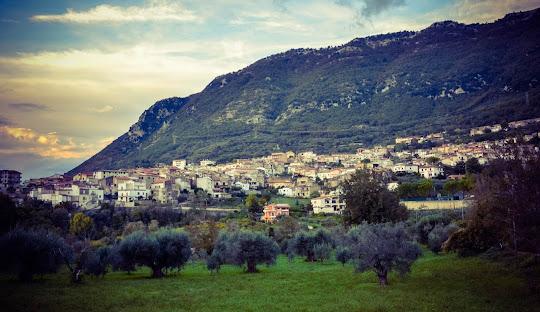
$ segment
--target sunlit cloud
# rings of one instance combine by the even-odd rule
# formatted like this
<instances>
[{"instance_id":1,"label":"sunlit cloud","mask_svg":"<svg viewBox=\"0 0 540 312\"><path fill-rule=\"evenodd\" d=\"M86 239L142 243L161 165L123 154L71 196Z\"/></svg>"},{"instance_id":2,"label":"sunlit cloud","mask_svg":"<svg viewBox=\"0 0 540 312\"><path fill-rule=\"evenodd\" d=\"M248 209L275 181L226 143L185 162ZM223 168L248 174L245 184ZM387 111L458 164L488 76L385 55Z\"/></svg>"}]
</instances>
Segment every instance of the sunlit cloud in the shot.
<instances>
[{"instance_id":1,"label":"sunlit cloud","mask_svg":"<svg viewBox=\"0 0 540 312\"><path fill-rule=\"evenodd\" d=\"M56 132L46 133L41 133L29 128L4 126L0 126L0 134L3 144L0 148L0 155L33 154L48 158L59 159L79 159L89 157L111 142L111 138L109 137L100 140L95 144L79 143L78 145L71 137L61 138Z\"/></svg>"},{"instance_id":2,"label":"sunlit cloud","mask_svg":"<svg viewBox=\"0 0 540 312\"><path fill-rule=\"evenodd\" d=\"M105 106L93 108L92 110L95 112L100 113L106 113L112 111L114 109L113 106L109 105L105 105Z\"/></svg>"},{"instance_id":3,"label":"sunlit cloud","mask_svg":"<svg viewBox=\"0 0 540 312\"><path fill-rule=\"evenodd\" d=\"M117 23L134 22L163 21L186 22L191 22L201 20L193 11L185 9L181 4L175 2L165 1L151 1L145 6L133 6L125 7L102 4L85 11L76 11L72 9L68 9L65 13L60 14L42 15L35 15L31 17L31 20L38 22L78 23L87 24L109 22Z\"/></svg>"}]
</instances>

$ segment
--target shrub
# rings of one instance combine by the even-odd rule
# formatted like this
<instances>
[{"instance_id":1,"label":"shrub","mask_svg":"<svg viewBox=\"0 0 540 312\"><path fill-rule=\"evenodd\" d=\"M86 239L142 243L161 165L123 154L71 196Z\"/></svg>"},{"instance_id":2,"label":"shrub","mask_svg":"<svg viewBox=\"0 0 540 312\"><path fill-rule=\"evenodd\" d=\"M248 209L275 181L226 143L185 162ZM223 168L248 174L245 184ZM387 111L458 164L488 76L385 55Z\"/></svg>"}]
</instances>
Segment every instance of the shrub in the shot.
<instances>
[{"instance_id":1,"label":"shrub","mask_svg":"<svg viewBox=\"0 0 540 312\"><path fill-rule=\"evenodd\" d=\"M388 284L388 278L387 276L390 271L395 270L401 275L408 273L412 264L421 254L419 246L410 239L402 223L396 224L387 223L381 224L370 224L364 223L351 229L348 234L348 238L353 257L356 263L356 271L361 272L372 270L378 275L379 283L384 286Z\"/></svg>"},{"instance_id":2,"label":"shrub","mask_svg":"<svg viewBox=\"0 0 540 312\"><path fill-rule=\"evenodd\" d=\"M272 239L260 233L243 231L229 233L223 231L218 237L211 256L206 266L211 270L218 271L221 264L231 264L239 266L246 266L248 273L253 273L257 271L256 264L265 264L270 265L274 264L280 249L276 242Z\"/></svg>"},{"instance_id":3,"label":"shrub","mask_svg":"<svg viewBox=\"0 0 540 312\"><path fill-rule=\"evenodd\" d=\"M428 235L428 245L431 251L435 253L440 252L442 248L442 244L447 241L451 234L453 234L459 228L453 223L447 225L437 224L431 231Z\"/></svg>"},{"instance_id":4,"label":"shrub","mask_svg":"<svg viewBox=\"0 0 540 312\"><path fill-rule=\"evenodd\" d=\"M328 259L323 251L327 250L331 251L334 244L334 240L328 231L321 229L314 232L299 232L289 241L288 248L288 253L291 255L306 256L306 261L315 262L313 261ZM318 258L318 256L322 256L322 258ZM324 247L320 245L326 245Z\"/></svg>"},{"instance_id":5,"label":"shrub","mask_svg":"<svg viewBox=\"0 0 540 312\"><path fill-rule=\"evenodd\" d=\"M71 256L71 252L69 248L61 237L54 233L42 230L28 230L17 228L7 233L0 238L0 266L3 271L16 274L21 281L30 281L35 274L55 273L64 262L67 259Z\"/></svg>"}]
</instances>

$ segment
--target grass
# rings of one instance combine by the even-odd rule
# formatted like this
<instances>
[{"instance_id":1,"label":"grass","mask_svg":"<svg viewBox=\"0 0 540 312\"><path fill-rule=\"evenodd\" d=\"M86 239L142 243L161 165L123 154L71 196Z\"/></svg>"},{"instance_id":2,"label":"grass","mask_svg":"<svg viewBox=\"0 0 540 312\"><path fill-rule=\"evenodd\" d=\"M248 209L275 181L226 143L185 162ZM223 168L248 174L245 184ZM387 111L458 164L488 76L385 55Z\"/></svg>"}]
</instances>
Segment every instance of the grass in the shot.
<instances>
[{"instance_id":1,"label":"grass","mask_svg":"<svg viewBox=\"0 0 540 312\"><path fill-rule=\"evenodd\" d=\"M0 306L6 311L539 311L540 300L538 295L532 295L527 288L523 279L501 264L478 258L458 258L454 255L437 256L427 253L413 265L411 275L402 279L392 274L390 278L391 285L385 288L378 286L374 273L355 274L351 265L342 265L332 261L324 263L307 263L297 258L290 264L285 257L280 257L276 265L271 267L261 266L258 274L247 274L237 267L225 266L219 274L211 275L202 263L189 264L180 272L160 280L148 278L149 272L143 269L129 275L121 272L109 273L104 279L87 277L82 285L70 285L67 272L48 276L29 284L24 284L4 276L0 278L1 296Z\"/></svg>"}]
</instances>

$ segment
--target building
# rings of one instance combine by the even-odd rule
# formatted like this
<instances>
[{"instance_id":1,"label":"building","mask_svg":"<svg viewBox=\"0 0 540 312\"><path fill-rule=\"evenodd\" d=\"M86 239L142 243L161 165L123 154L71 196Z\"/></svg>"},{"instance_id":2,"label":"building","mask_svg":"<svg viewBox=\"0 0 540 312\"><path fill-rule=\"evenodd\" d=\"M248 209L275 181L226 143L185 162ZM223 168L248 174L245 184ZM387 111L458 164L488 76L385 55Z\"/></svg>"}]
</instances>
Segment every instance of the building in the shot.
<instances>
[{"instance_id":1,"label":"building","mask_svg":"<svg viewBox=\"0 0 540 312\"><path fill-rule=\"evenodd\" d=\"M264 207L263 212L264 214L261 219L262 220L266 222L274 222L277 217L284 215L288 216L289 215L290 207L288 204L269 204Z\"/></svg>"},{"instance_id":2,"label":"building","mask_svg":"<svg viewBox=\"0 0 540 312\"><path fill-rule=\"evenodd\" d=\"M392 171L396 173L418 173L419 171L419 166L415 165L399 164L397 164L392 167Z\"/></svg>"},{"instance_id":3,"label":"building","mask_svg":"<svg viewBox=\"0 0 540 312\"><path fill-rule=\"evenodd\" d=\"M0 173L0 189L4 190L11 187L15 188L19 186L21 181L21 173L17 171L13 170L1 170Z\"/></svg>"},{"instance_id":4,"label":"building","mask_svg":"<svg viewBox=\"0 0 540 312\"><path fill-rule=\"evenodd\" d=\"M147 188L145 182L134 180L125 180L118 183L118 201L126 203L132 203L137 201L149 199L148 198L150 192Z\"/></svg>"},{"instance_id":5,"label":"building","mask_svg":"<svg viewBox=\"0 0 540 312\"><path fill-rule=\"evenodd\" d=\"M444 171L442 167L432 166L421 166L423 167L419 167L419 174L424 177L424 178L429 179L444 175Z\"/></svg>"},{"instance_id":6,"label":"building","mask_svg":"<svg viewBox=\"0 0 540 312\"><path fill-rule=\"evenodd\" d=\"M97 171L93 173L93 178L99 180L104 179L108 177L117 177L122 176L127 177L129 174L129 172L122 170L100 170L102 171Z\"/></svg>"},{"instance_id":7,"label":"building","mask_svg":"<svg viewBox=\"0 0 540 312\"><path fill-rule=\"evenodd\" d=\"M183 170L185 169L187 165L187 161L184 159L180 159L176 160L173 160L172 162L172 166L177 168Z\"/></svg>"},{"instance_id":8,"label":"building","mask_svg":"<svg viewBox=\"0 0 540 312\"><path fill-rule=\"evenodd\" d=\"M335 214L341 214L346 207L345 201L341 199L339 195L335 195L329 194L331 195L323 195L319 197L312 199L311 202L313 208L313 212L316 214L322 213Z\"/></svg>"}]
</instances>

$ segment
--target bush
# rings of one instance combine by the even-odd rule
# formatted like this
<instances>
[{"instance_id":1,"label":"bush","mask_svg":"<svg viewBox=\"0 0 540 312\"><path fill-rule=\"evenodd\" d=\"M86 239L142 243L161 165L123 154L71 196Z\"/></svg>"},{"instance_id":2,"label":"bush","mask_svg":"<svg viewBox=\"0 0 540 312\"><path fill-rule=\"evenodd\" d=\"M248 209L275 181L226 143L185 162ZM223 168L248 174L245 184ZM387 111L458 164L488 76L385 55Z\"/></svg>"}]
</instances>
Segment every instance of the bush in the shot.
<instances>
[{"instance_id":1,"label":"bush","mask_svg":"<svg viewBox=\"0 0 540 312\"><path fill-rule=\"evenodd\" d=\"M453 223L447 225L437 224L431 231L428 235L428 246L433 253L437 253L441 251L443 243L448 240L451 234L458 230L458 227Z\"/></svg>"},{"instance_id":2,"label":"bush","mask_svg":"<svg viewBox=\"0 0 540 312\"><path fill-rule=\"evenodd\" d=\"M0 238L0 266L3 271L16 274L21 281L30 281L35 274L55 273L64 262L71 257L71 252L69 248L61 237L54 233L42 230L28 230L17 228L7 233Z\"/></svg>"},{"instance_id":3,"label":"bush","mask_svg":"<svg viewBox=\"0 0 540 312\"><path fill-rule=\"evenodd\" d=\"M239 266L246 266L248 273L252 273L257 272L256 265L261 264L271 265L275 263L276 258L280 250L276 242L272 239L260 233L243 231L229 233L225 232L220 233L215 245L211 256L208 261L207 266L210 270L218 271L221 264L231 264Z\"/></svg>"},{"instance_id":4,"label":"bush","mask_svg":"<svg viewBox=\"0 0 540 312\"><path fill-rule=\"evenodd\" d=\"M180 269L189 259L191 255L191 244L189 238L185 233L177 232L167 229L162 229L158 231L150 234L142 232L136 232L128 236L121 241L115 251L119 254L114 256L113 265L117 268L124 268L131 270L138 266L146 266L152 269L152 277L162 277L164 274L163 269Z\"/></svg>"},{"instance_id":5,"label":"bush","mask_svg":"<svg viewBox=\"0 0 540 312\"><path fill-rule=\"evenodd\" d=\"M377 274L380 284L384 286L388 284L388 280L387 276L390 271L395 270L401 275L408 273L413 262L421 255L421 251L418 245L410 239L402 223L396 224L387 223L383 224L370 224L364 223L351 229L348 234L348 243L351 249L353 257L356 263L356 269L359 273L368 270L372 270Z\"/></svg>"},{"instance_id":6,"label":"bush","mask_svg":"<svg viewBox=\"0 0 540 312\"><path fill-rule=\"evenodd\" d=\"M432 215L424 216L415 224L414 229L417 240L422 244L428 244L428 236L431 231L435 228L435 226L439 224L443 226L449 225L451 221L448 216L441 214L434 214Z\"/></svg>"},{"instance_id":7,"label":"bush","mask_svg":"<svg viewBox=\"0 0 540 312\"><path fill-rule=\"evenodd\" d=\"M299 232L288 242L288 253L291 255L306 256L306 261L313 262L319 260L329 259L329 254L327 258L324 250L332 250L334 244L334 240L328 231L321 229L315 232ZM317 257L322 255L322 258Z\"/></svg>"}]
</instances>

